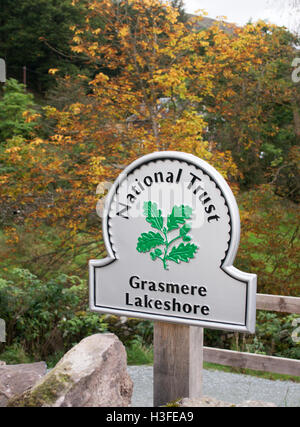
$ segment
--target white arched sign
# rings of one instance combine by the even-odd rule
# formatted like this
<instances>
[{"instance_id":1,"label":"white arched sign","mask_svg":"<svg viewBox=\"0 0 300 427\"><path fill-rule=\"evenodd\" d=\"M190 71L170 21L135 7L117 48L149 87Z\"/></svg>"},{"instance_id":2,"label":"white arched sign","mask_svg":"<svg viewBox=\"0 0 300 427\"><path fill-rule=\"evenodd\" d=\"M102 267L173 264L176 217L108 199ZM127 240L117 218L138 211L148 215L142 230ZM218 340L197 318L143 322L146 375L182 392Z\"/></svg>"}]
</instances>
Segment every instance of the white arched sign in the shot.
<instances>
[{"instance_id":1,"label":"white arched sign","mask_svg":"<svg viewBox=\"0 0 300 427\"><path fill-rule=\"evenodd\" d=\"M104 260L90 260L90 307L92 311L212 328L254 333L255 329L256 301L256 275L239 271L233 265L239 244L240 230L239 212L233 193L221 175L209 164L193 155L177 152L158 152L143 157L129 165L116 181L108 194L103 215L103 233L108 255Z\"/></svg>"}]
</instances>

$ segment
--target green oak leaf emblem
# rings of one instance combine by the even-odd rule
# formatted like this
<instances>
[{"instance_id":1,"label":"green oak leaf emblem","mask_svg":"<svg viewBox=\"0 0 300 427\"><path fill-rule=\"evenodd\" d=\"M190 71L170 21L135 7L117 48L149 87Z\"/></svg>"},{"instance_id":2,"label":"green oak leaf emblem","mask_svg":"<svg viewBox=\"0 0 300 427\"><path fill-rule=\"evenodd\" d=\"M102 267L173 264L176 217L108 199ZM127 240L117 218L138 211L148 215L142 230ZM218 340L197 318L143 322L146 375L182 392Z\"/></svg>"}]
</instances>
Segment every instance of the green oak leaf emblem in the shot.
<instances>
[{"instance_id":1,"label":"green oak leaf emblem","mask_svg":"<svg viewBox=\"0 0 300 427\"><path fill-rule=\"evenodd\" d=\"M191 224L186 222L192 218L192 208L188 206L174 206L170 214L167 218L167 223L164 227L164 218L156 203L149 201L144 203L143 212L147 222L157 231L153 231L142 233L138 239L137 248L137 252L144 253L150 252L151 259L154 261L158 259L162 261L164 269L168 271L168 260L178 264L181 262L189 262L193 259L198 248L195 244L190 243L192 239L189 233L191 230ZM174 243L179 240L183 240L178 246L174 246Z\"/></svg>"}]
</instances>

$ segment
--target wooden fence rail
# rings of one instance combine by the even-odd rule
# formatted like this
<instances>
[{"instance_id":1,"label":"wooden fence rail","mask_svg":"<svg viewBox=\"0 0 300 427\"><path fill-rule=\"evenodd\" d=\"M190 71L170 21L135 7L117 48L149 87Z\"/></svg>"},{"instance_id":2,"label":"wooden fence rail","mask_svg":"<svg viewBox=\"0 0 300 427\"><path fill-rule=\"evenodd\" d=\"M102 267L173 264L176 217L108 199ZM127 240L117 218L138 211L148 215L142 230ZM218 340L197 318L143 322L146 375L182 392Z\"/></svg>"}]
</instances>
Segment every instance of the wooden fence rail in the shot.
<instances>
[{"instance_id":1,"label":"wooden fence rail","mask_svg":"<svg viewBox=\"0 0 300 427\"><path fill-rule=\"evenodd\" d=\"M237 352L238 351L223 350L215 348L204 347L204 352L203 359L204 361L223 365L275 373L296 376L300 376L300 360L289 359L262 355L257 354ZM275 296L271 295L257 294L257 310L263 310L290 313L300 314L300 298L295 297Z\"/></svg>"},{"instance_id":2,"label":"wooden fence rail","mask_svg":"<svg viewBox=\"0 0 300 427\"><path fill-rule=\"evenodd\" d=\"M300 298L294 297L277 296L273 295L257 294L257 309L260 310L272 311L288 313L295 314L300 314Z\"/></svg>"}]
</instances>

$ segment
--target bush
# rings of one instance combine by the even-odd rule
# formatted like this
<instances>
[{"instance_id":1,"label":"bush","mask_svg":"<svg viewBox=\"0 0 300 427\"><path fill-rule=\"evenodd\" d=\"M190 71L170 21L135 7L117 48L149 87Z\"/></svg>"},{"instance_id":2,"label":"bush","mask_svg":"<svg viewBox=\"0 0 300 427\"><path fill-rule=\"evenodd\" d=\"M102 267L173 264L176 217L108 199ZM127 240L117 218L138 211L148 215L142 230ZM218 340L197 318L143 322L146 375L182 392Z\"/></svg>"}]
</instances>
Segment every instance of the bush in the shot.
<instances>
[{"instance_id":1,"label":"bush","mask_svg":"<svg viewBox=\"0 0 300 427\"><path fill-rule=\"evenodd\" d=\"M133 318L120 317L113 315L106 315L105 320L108 330L118 336L124 345L129 347L138 340L142 346L147 346L152 344L153 338L153 322L145 320L141 320Z\"/></svg>"},{"instance_id":2,"label":"bush","mask_svg":"<svg viewBox=\"0 0 300 427\"><path fill-rule=\"evenodd\" d=\"M30 136L36 125L36 116L34 108L33 96L25 91L25 86L19 83L14 79L8 79L4 87L4 94L0 102L0 141L2 142L17 136L26 138Z\"/></svg>"},{"instance_id":3,"label":"bush","mask_svg":"<svg viewBox=\"0 0 300 427\"><path fill-rule=\"evenodd\" d=\"M266 185L258 187L254 190L241 194L238 198L241 216L241 241L235 265L239 270L257 274L258 278L258 293L291 296L299 296L299 271L300 255L299 210L296 204L282 199L274 195L272 186Z\"/></svg>"},{"instance_id":4,"label":"bush","mask_svg":"<svg viewBox=\"0 0 300 427\"><path fill-rule=\"evenodd\" d=\"M1 360L6 362L6 364L21 364L30 363L34 360L25 353L25 351L21 345L16 343L10 346L6 347L4 352L1 353L0 358Z\"/></svg>"},{"instance_id":5,"label":"bush","mask_svg":"<svg viewBox=\"0 0 300 427\"><path fill-rule=\"evenodd\" d=\"M295 328L293 325L293 320L298 318L300 315L285 315L261 311L257 315L256 340L261 347L264 353L269 355L296 359L300 359L300 343L293 342L292 338L292 334ZM253 344L250 344L247 351L251 351Z\"/></svg>"},{"instance_id":6,"label":"bush","mask_svg":"<svg viewBox=\"0 0 300 427\"><path fill-rule=\"evenodd\" d=\"M85 281L75 276L68 276L61 274L54 278L44 282L28 271L16 268L7 274L6 278L0 278L0 317L6 321L6 344L9 348L13 345L21 346L25 353L36 360L46 359L55 353L68 351L71 347L85 337L92 334L106 331L106 324L101 316L87 311L88 299L88 288ZM2 343L2 349L7 349Z\"/></svg>"},{"instance_id":7,"label":"bush","mask_svg":"<svg viewBox=\"0 0 300 427\"><path fill-rule=\"evenodd\" d=\"M257 311L256 330L255 335L235 333L226 333L221 331L205 330L205 345L211 347L223 348L237 351L253 353L279 357L284 357L294 359L300 359L300 343L293 343L292 334L295 329L293 325L293 320L299 318L299 315L287 315L262 311Z\"/></svg>"}]
</instances>

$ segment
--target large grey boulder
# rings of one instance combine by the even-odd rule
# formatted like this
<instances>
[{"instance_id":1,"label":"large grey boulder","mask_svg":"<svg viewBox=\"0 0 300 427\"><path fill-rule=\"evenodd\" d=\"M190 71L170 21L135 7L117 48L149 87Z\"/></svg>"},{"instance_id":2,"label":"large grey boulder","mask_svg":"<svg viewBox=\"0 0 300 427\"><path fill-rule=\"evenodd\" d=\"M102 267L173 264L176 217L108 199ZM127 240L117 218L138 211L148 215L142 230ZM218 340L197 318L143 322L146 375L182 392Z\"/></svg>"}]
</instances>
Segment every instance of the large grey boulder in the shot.
<instances>
[{"instance_id":1,"label":"large grey boulder","mask_svg":"<svg viewBox=\"0 0 300 427\"><path fill-rule=\"evenodd\" d=\"M22 393L29 388L33 387L46 373L47 368L45 362L42 362L30 364L6 365L5 362L0 362L0 407L5 407L9 399L10 399L14 396Z\"/></svg>"},{"instance_id":2,"label":"large grey boulder","mask_svg":"<svg viewBox=\"0 0 300 427\"><path fill-rule=\"evenodd\" d=\"M25 406L42 407L119 407L130 406L133 387L133 383L127 372L127 360L125 348L118 338L113 334L97 334L86 338L70 350L48 374L31 389L9 401L7 406L21 407Z\"/></svg>"}]
</instances>

